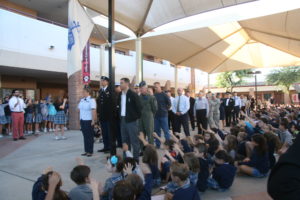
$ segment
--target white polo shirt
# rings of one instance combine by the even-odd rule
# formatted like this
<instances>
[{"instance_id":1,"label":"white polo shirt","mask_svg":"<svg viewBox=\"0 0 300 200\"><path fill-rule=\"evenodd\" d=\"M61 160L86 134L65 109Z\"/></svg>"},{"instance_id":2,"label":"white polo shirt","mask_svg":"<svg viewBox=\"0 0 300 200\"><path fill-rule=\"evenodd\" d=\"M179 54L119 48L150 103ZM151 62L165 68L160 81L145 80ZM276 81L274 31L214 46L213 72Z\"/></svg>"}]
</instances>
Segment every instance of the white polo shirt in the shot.
<instances>
[{"instance_id":1,"label":"white polo shirt","mask_svg":"<svg viewBox=\"0 0 300 200\"><path fill-rule=\"evenodd\" d=\"M78 108L80 111L80 120L91 120L93 119L92 112L93 109L96 109L96 104L95 99L94 99L89 96L85 98L82 98L79 104L78 103Z\"/></svg>"}]
</instances>

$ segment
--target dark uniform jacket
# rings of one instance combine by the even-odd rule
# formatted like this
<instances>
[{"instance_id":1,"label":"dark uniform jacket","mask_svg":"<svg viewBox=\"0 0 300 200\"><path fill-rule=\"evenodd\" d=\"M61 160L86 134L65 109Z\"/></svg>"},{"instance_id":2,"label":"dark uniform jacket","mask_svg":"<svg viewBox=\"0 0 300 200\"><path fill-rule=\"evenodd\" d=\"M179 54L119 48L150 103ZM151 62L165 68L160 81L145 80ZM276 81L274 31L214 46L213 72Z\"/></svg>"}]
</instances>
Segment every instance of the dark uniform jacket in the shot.
<instances>
[{"instance_id":1,"label":"dark uniform jacket","mask_svg":"<svg viewBox=\"0 0 300 200\"><path fill-rule=\"evenodd\" d=\"M228 98L225 98L223 102L224 106L226 110L233 110L234 108L235 103L234 99L230 98L227 106L226 103Z\"/></svg>"},{"instance_id":2,"label":"dark uniform jacket","mask_svg":"<svg viewBox=\"0 0 300 200\"><path fill-rule=\"evenodd\" d=\"M99 95L97 99L97 110L98 116L100 121L109 121L113 120L114 116L116 112L116 97L109 86L104 90L101 88L99 92Z\"/></svg>"}]
</instances>

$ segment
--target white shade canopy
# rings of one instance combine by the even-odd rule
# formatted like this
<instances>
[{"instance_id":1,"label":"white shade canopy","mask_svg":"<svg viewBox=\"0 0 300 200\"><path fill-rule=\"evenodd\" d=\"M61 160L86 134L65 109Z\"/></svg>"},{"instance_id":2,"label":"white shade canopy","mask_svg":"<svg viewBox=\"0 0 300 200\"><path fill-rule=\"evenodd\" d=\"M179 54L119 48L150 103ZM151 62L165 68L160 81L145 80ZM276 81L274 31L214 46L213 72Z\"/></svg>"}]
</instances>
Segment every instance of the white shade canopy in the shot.
<instances>
[{"instance_id":1,"label":"white shade canopy","mask_svg":"<svg viewBox=\"0 0 300 200\"><path fill-rule=\"evenodd\" d=\"M176 65L188 66L200 69L209 73L221 72L244 69L269 67L288 66L300 65L300 28L299 24L300 16L300 9L282 13L236 22L174 33L156 36L143 38L142 43L143 53L168 60ZM117 46L127 49L135 50L135 41L127 41L117 44Z\"/></svg>"},{"instance_id":2,"label":"white shade canopy","mask_svg":"<svg viewBox=\"0 0 300 200\"><path fill-rule=\"evenodd\" d=\"M248 2L257 1L255 0L115 0L115 20L120 23L126 26L133 31L136 35L140 36L153 29L162 25L176 20L194 15L205 12L226 7ZM82 5L86 7L102 14L106 16L108 15L108 0L78 0Z\"/></svg>"}]
</instances>

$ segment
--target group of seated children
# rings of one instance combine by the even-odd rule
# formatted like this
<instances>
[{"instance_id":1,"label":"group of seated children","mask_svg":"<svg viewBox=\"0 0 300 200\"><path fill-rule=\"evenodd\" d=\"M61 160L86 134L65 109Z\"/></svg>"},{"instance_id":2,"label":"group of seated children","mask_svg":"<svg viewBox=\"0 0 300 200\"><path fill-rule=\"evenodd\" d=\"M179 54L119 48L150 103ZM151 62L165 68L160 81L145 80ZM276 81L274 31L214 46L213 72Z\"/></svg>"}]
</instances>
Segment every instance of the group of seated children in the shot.
<instances>
[{"instance_id":1,"label":"group of seated children","mask_svg":"<svg viewBox=\"0 0 300 200\"><path fill-rule=\"evenodd\" d=\"M277 141L273 133L266 133L262 134L255 131L251 135L247 133L245 122L240 122L239 126L232 129L231 133L225 134L219 130L206 130L203 135L196 135L192 138L186 138L182 133L171 133L171 139L167 140L162 139L154 132L153 137L160 141L162 145L162 149L158 149L147 142L142 133L138 136L143 144L142 160L138 161L134 159L126 144L123 145L123 158L117 155L108 157L106 167L111 176L106 180L103 186L90 179L90 168L79 159L79 165L74 168L71 173L71 178L78 186L71 190L68 195L60 189L62 182L58 172L49 171L40 177L34 186L32 194L33 200L52 199L60 199L83 200L87 199L116 200L150 200L154 188L160 189L156 194L163 195L165 199L169 200L186 199L199 200L201 194L205 192L208 188L218 191L226 191L232 186L236 173L244 174L254 177L266 177L270 169L275 163L274 153L278 148Z\"/></svg>"}]
</instances>

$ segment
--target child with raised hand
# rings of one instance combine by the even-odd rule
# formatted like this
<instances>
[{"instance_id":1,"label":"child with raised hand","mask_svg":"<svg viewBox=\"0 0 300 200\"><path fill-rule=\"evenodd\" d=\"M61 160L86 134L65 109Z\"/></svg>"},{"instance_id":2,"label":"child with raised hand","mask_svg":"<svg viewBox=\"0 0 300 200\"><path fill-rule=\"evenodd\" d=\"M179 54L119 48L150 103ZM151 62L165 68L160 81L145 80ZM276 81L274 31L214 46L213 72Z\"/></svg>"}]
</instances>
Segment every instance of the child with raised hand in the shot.
<instances>
[{"instance_id":1,"label":"child with raised hand","mask_svg":"<svg viewBox=\"0 0 300 200\"><path fill-rule=\"evenodd\" d=\"M215 155L215 159L214 157L215 162L215 166L213 169L211 177L208 180L208 187L220 191L225 191L230 188L233 183L236 172L236 168L233 164L233 160L228 153L224 150L219 150Z\"/></svg>"},{"instance_id":2,"label":"child with raised hand","mask_svg":"<svg viewBox=\"0 0 300 200\"><path fill-rule=\"evenodd\" d=\"M32 193L32 200L68 200L68 197L66 193L59 188L62 186L61 176L58 173L53 171L52 167L48 167L48 168L44 170L42 176L41 175L35 183L34 182Z\"/></svg>"},{"instance_id":3,"label":"child with raised hand","mask_svg":"<svg viewBox=\"0 0 300 200\"><path fill-rule=\"evenodd\" d=\"M184 163L188 166L190 171L189 172L189 177L188 177L191 184L195 186L197 185L198 178L198 174L200 169L200 165L198 159L194 154L194 153L193 154L192 152L184 154L183 160L184 158ZM173 180L166 185L165 190L168 192L174 193L179 187Z\"/></svg>"},{"instance_id":4,"label":"child with raised hand","mask_svg":"<svg viewBox=\"0 0 300 200\"><path fill-rule=\"evenodd\" d=\"M131 174L126 177L125 181L129 183L132 187L134 191L135 196L135 200L151 200L151 195L153 182L151 170L147 164L142 163L141 166L145 179L145 184L143 184L142 180L139 176L135 174Z\"/></svg>"},{"instance_id":5,"label":"child with raised hand","mask_svg":"<svg viewBox=\"0 0 300 200\"><path fill-rule=\"evenodd\" d=\"M139 134L139 138L142 142L144 145L142 161L141 165L145 164L150 168L151 172L152 179L153 183L153 187L155 187L159 186L161 182L160 171L158 167L158 156L156 148L154 145L148 144L148 143L145 139L143 134Z\"/></svg>"},{"instance_id":6,"label":"child with raised hand","mask_svg":"<svg viewBox=\"0 0 300 200\"><path fill-rule=\"evenodd\" d=\"M209 157L212 157L219 148L220 142L216 139L215 134L214 134L211 132L205 132L204 135L204 139L205 143L207 146L207 154L208 152L207 156Z\"/></svg>"},{"instance_id":7,"label":"child with raised hand","mask_svg":"<svg viewBox=\"0 0 300 200\"><path fill-rule=\"evenodd\" d=\"M111 200L112 198L112 193L113 189L117 182L124 180L124 165L123 161L120 156L119 156L113 155L115 156L108 157L106 167L108 172L112 173L112 176L105 181L105 183L102 194L100 194L101 198L101 200Z\"/></svg>"},{"instance_id":8,"label":"child with raised hand","mask_svg":"<svg viewBox=\"0 0 300 200\"><path fill-rule=\"evenodd\" d=\"M125 173L128 174L137 174L142 180L144 184L144 176L141 170L139 165L133 157L132 153L128 150L128 146L127 144L123 144L123 150L125 153L126 157L124 159L124 165Z\"/></svg>"},{"instance_id":9,"label":"child with raised hand","mask_svg":"<svg viewBox=\"0 0 300 200\"><path fill-rule=\"evenodd\" d=\"M235 160L237 152L237 143L238 145L237 137L233 135L230 135L230 134L226 136L224 142L223 141L224 148L231 157Z\"/></svg>"},{"instance_id":10,"label":"child with raised hand","mask_svg":"<svg viewBox=\"0 0 300 200\"><path fill-rule=\"evenodd\" d=\"M191 137L186 138L185 134L181 133L175 133L177 132L172 133L170 130L170 135L172 139L173 140L179 145L182 147L182 151L185 153L192 152L193 150L192 148L194 144L192 139L191 138Z\"/></svg>"},{"instance_id":11,"label":"child with raised hand","mask_svg":"<svg viewBox=\"0 0 300 200\"><path fill-rule=\"evenodd\" d=\"M200 171L198 175L197 187L200 192L205 192L205 191L207 188L207 181L209 177L209 162L206 158L206 148L207 150L205 143L199 143L194 146L194 153L195 155L198 159L200 166Z\"/></svg>"},{"instance_id":12,"label":"child with raised hand","mask_svg":"<svg viewBox=\"0 0 300 200\"><path fill-rule=\"evenodd\" d=\"M257 177L266 177L270 168L269 162L269 158L266 140L264 136L259 134L253 134L251 143L253 144L254 148L250 158L245 158L243 162L239 163L239 171L250 176Z\"/></svg>"},{"instance_id":13,"label":"child with raised hand","mask_svg":"<svg viewBox=\"0 0 300 200\"><path fill-rule=\"evenodd\" d=\"M200 200L200 197L197 190L195 186L190 183L189 176L189 169L187 165L185 164L181 164L177 162L173 162L170 168L171 176L173 182L178 186L176 190L172 193L168 192L166 193L165 198L167 200L180 200L184 199L195 200Z\"/></svg>"}]
</instances>

